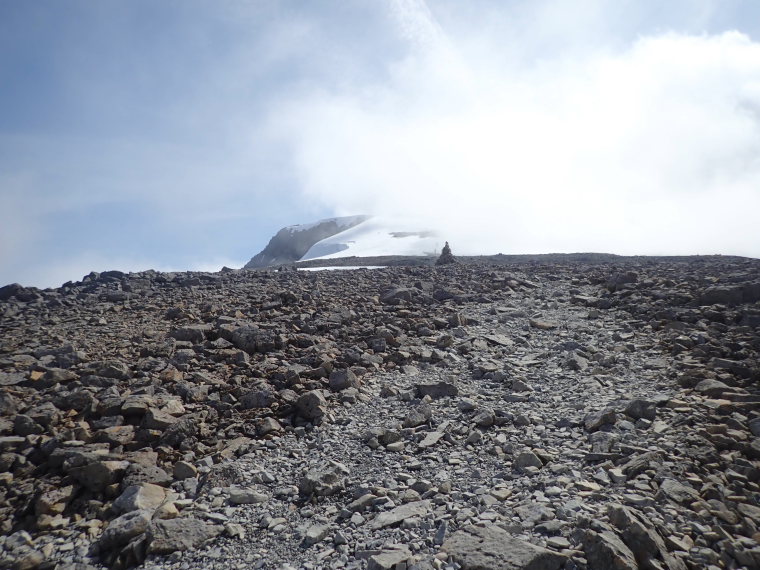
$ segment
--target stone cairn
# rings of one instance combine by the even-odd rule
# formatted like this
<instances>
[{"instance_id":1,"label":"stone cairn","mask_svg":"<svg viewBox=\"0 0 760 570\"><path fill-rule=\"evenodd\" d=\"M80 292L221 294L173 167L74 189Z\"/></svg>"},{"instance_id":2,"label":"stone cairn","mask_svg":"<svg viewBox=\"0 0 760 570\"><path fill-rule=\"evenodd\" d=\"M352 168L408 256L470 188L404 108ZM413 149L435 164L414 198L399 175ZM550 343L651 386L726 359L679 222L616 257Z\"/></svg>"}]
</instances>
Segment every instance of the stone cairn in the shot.
<instances>
[{"instance_id":1,"label":"stone cairn","mask_svg":"<svg viewBox=\"0 0 760 570\"><path fill-rule=\"evenodd\" d=\"M455 257L452 253L451 249L448 242L446 242L439 257L436 262L436 265L448 265L457 263L457 259Z\"/></svg>"}]
</instances>

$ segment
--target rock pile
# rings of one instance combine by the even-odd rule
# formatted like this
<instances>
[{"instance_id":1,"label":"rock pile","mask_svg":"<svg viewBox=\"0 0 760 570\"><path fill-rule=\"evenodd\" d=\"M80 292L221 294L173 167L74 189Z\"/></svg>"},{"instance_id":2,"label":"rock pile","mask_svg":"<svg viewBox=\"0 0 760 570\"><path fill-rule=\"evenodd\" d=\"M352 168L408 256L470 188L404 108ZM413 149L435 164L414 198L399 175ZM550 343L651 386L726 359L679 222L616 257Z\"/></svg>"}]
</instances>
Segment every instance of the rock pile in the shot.
<instances>
[{"instance_id":1,"label":"rock pile","mask_svg":"<svg viewBox=\"0 0 760 570\"><path fill-rule=\"evenodd\" d=\"M448 242L446 242L442 250L441 254L436 261L436 265L440 266L443 265L448 265L453 264L458 262L453 254Z\"/></svg>"},{"instance_id":2,"label":"rock pile","mask_svg":"<svg viewBox=\"0 0 760 570\"><path fill-rule=\"evenodd\" d=\"M51 291L8 285L0 294L0 567L17 568L320 568L421 569L495 568L684 569L754 568L760 566L760 362L760 262L733 258L696 258L685 263L646 258L627 263L474 265L456 264L442 271L432 267L403 267L345 272L100 273Z\"/></svg>"}]
</instances>

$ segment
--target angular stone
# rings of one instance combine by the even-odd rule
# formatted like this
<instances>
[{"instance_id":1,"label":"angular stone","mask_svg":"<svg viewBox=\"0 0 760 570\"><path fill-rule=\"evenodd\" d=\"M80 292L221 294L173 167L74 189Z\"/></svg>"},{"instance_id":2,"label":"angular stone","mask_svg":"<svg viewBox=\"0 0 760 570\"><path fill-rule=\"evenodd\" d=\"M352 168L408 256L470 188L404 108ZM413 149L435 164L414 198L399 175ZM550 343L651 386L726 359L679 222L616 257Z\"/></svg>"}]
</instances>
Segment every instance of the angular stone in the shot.
<instances>
[{"instance_id":1,"label":"angular stone","mask_svg":"<svg viewBox=\"0 0 760 570\"><path fill-rule=\"evenodd\" d=\"M660 485L660 488L656 496L656 500L662 500L668 498L678 503L694 502L700 499L699 493L694 489L673 479L664 479Z\"/></svg>"},{"instance_id":2,"label":"angular stone","mask_svg":"<svg viewBox=\"0 0 760 570\"><path fill-rule=\"evenodd\" d=\"M391 570L402 567L401 565L408 561L413 556L407 545L395 544L384 548L381 552L370 557L368 563L367 570Z\"/></svg>"},{"instance_id":3,"label":"angular stone","mask_svg":"<svg viewBox=\"0 0 760 570\"><path fill-rule=\"evenodd\" d=\"M695 390L710 397L718 397L728 391L733 390L728 385L718 380L712 379L704 379L696 385Z\"/></svg>"},{"instance_id":4,"label":"angular stone","mask_svg":"<svg viewBox=\"0 0 760 570\"><path fill-rule=\"evenodd\" d=\"M385 304L397 304L403 301L411 302L412 298L413 290L409 288L399 287L395 287L384 291L380 296L380 301Z\"/></svg>"},{"instance_id":5,"label":"angular stone","mask_svg":"<svg viewBox=\"0 0 760 570\"><path fill-rule=\"evenodd\" d=\"M118 517L110 522L98 541L98 545L101 551L106 551L114 547L122 545L127 543L134 538L145 532L149 527L151 519L151 513L147 511L132 511Z\"/></svg>"},{"instance_id":6,"label":"angular stone","mask_svg":"<svg viewBox=\"0 0 760 570\"><path fill-rule=\"evenodd\" d=\"M169 333L169 336L180 341L187 341L196 344L201 344L212 329L211 325L202 324L204 325L190 325L179 328Z\"/></svg>"},{"instance_id":7,"label":"angular stone","mask_svg":"<svg viewBox=\"0 0 760 570\"><path fill-rule=\"evenodd\" d=\"M371 530L378 530L386 527L393 526L400 523L406 519L418 516L423 516L429 512L431 504L429 500L424 500L401 505L387 512L379 513L372 521L369 526Z\"/></svg>"},{"instance_id":8,"label":"angular stone","mask_svg":"<svg viewBox=\"0 0 760 570\"><path fill-rule=\"evenodd\" d=\"M558 328L559 324L554 321L538 319L530 319L529 323L531 327L541 330L552 330Z\"/></svg>"},{"instance_id":9,"label":"angular stone","mask_svg":"<svg viewBox=\"0 0 760 570\"><path fill-rule=\"evenodd\" d=\"M264 503L270 499L267 495L250 488L230 487L229 490L229 502L233 505Z\"/></svg>"},{"instance_id":10,"label":"angular stone","mask_svg":"<svg viewBox=\"0 0 760 570\"><path fill-rule=\"evenodd\" d=\"M178 480L182 480L190 478L197 476L198 472L197 468L192 464L188 462L184 461L179 461L174 465L173 470L173 475L174 479Z\"/></svg>"},{"instance_id":11,"label":"angular stone","mask_svg":"<svg viewBox=\"0 0 760 570\"><path fill-rule=\"evenodd\" d=\"M95 435L95 441L107 443L113 446L125 445L133 440L135 436L135 428L131 425L121 425L117 426L113 426L102 429Z\"/></svg>"},{"instance_id":12,"label":"angular stone","mask_svg":"<svg viewBox=\"0 0 760 570\"><path fill-rule=\"evenodd\" d=\"M403 421L403 425L405 428L416 427L420 426L428 422L432 416L432 408L426 404L421 404L408 412Z\"/></svg>"},{"instance_id":13,"label":"angular stone","mask_svg":"<svg viewBox=\"0 0 760 570\"><path fill-rule=\"evenodd\" d=\"M348 368L344 369L336 369L331 372L329 378L329 386L332 391L341 391L350 388L358 388L361 384L359 379L351 369Z\"/></svg>"},{"instance_id":14,"label":"angular stone","mask_svg":"<svg viewBox=\"0 0 760 570\"><path fill-rule=\"evenodd\" d=\"M65 487L52 489L40 495L35 502L35 512L38 516L43 514L50 515L54 515L61 514L72 497L74 488L70 485Z\"/></svg>"},{"instance_id":15,"label":"angular stone","mask_svg":"<svg viewBox=\"0 0 760 570\"><path fill-rule=\"evenodd\" d=\"M182 517L173 519L153 521L148 531L148 546L147 553L152 554L169 554L173 552L191 550L214 538L223 532L223 526L208 524L198 519L191 517Z\"/></svg>"},{"instance_id":16,"label":"angular stone","mask_svg":"<svg viewBox=\"0 0 760 570\"><path fill-rule=\"evenodd\" d=\"M424 438L419 444L419 448L425 449L431 447L437 443L445 434L442 432L437 431L433 431L427 433Z\"/></svg>"},{"instance_id":17,"label":"angular stone","mask_svg":"<svg viewBox=\"0 0 760 570\"><path fill-rule=\"evenodd\" d=\"M584 551L589 564L589 568L593 570L639 570L634 554L618 536L613 531L604 531L600 533L591 530L587 530L584 537Z\"/></svg>"},{"instance_id":18,"label":"angular stone","mask_svg":"<svg viewBox=\"0 0 760 570\"><path fill-rule=\"evenodd\" d=\"M528 467L534 467L539 469L543 467L543 463L533 452L529 451L524 451L519 454L515 459L513 465L517 470L523 470Z\"/></svg>"},{"instance_id":19,"label":"angular stone","mask_svg":"<svg viewBox=\"0 0 760 570\"><path fill-rule=\"evenodd\" d=\"M532 544L514 537L504 530L495 526L488 527L468 526L456 532L442 544L441 550L450 555L465 570L560 570L567 559L564 555Z\"/></svg>"},{"instance_id":20,"label":"angular stone","mask_svg":"<svg viewBox=\"0 0 760 570\"><path fill-rule=\"evenodd\" d=\"M656 403L651 401L640 399L635 399L628 403L625 410L625 414L634 419L646 419L652 421L656 419Z\"/></svg>"},{"instance_id":21,"label":"angular stone","mask_svg":"<svg viewBox=\"0 0 760 570\"><path fill-rule=\"evenodd\" d=\"M605 425L613 425L616 421L616 412L612 409L607 409L600 411L587 414L584 418L584 425L587 432L595 432Z\"/></svg>"},{"instance_id":22,"label":"angular stone","mask_svg":"<svg viewBox=\"0 0 760 570\"><path fill-rule=\"evenodd\" d=\"M75 479L92 491L99 492L109 485L120 482L124 475L130 465L129 461L108 460L103 461L96 461L81 467L70 469L68 473Z\"/></svg>"},{"instance_id":23,"label":"angular stone","mask_svg":"<svg viewBox=\"0 0 760 570\"><path fill-rule=\"evenodd\" d=\"M164 411L162 411L156 408L149 408L145 414L143 421L144 428L163 431L172 425L179 421L179 420L170 414Z\"/></svg>"},{"instance_id":24,"label":"angular stone","mask_svg":"<svg viewBox=\"0 0 760 570\"><path fill-rule=\"evenodd\" d=\"M459 392L458 388L454 384L447 382L436 382L438 383L426 384L419 384L415 386L416 393L419 398L422 398L428 396L433 399L437 399L457 396Z\"/></svg>"},{"instance_id":25,"label":"angular stone","mask_svg":"<svg viewBox=\"0 0 760 570\"><path fill-rule=\"evenodd\" d=\"M658 558L662 559L669 570L686 570L685 563L669 554L663 539L651 525L644 519L636 515L632 510L617 503L613 503L607 507L607 512L611 522L619 531L626 545L630 548L639 564L645 567L652 566L651 561Z\"/></svg>"},{"instance_id":26,"label":"angular stone","mask_svg":"<svg viewBox=\"0 0 760 570\"><path fill-rule=\"evenodd\" d=\"M312 390L301 395L296 402L296 407L300 415L307 420L316 420L322 417L326 413L327 407L327 402L324 396L320 390Z\"/></svg>"},{"instance_id":27,"label":"angular stone","mask_svg":"<svg viewBox=\"0 0 760 570\"><path fill-rule=\"evenodd\" d=\"M315 468L309 469L299 484L299 492L303 495L330 496L339 492L345 488L345 480L350 471L342 464L335 461L331 461Z\"/></svg>"},{"instance_id":28,"label":"angular stone","mask_svg":"<svg viewBox=\"0 0 760 570\"><path fill-rule=\"evenodd\" d=\"M302 543L303 546L307 548L324 540L327 536L331 527L326 524L317 524L310 526L306 531Z\"/></svg>"},{"instance_id":29,"label":"angular stone","mask_svg":"<svg viewBox=\"0 0 760 570\"><path fill-rule=\"evenodd\" d=\"M150 483L144 483L140 485L134 485L127 487L117 499L112 503L112 509L118 513L124 513L139 510L150 512L154 512L166 500L166 491L163 487Z\"/></svg>"}]
</instances>

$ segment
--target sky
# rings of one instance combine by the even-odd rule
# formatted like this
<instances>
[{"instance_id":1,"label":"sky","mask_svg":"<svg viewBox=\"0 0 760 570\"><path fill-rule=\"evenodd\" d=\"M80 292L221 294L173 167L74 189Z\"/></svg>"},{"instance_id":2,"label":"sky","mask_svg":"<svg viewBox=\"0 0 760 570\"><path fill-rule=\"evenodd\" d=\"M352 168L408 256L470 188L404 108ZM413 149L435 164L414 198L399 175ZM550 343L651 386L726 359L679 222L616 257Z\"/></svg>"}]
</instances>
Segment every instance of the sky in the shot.
<instances>
[{"instance_id":1,"label":"sky","mask_svg":"<svg viewBox=\"0 0 760 570\"><path fill-rule=\"evenodd\" d=\"M0 1L0 282L49 287L80 278L93 270L210 270L244 265L280 227L338 215L368 214L409 218L447 238L457 254L526 253L592 251L626 254L734 254L760 258L760 4L755 0L399 0L376 1L104 0Z\"/></svg>"}]
</instances>

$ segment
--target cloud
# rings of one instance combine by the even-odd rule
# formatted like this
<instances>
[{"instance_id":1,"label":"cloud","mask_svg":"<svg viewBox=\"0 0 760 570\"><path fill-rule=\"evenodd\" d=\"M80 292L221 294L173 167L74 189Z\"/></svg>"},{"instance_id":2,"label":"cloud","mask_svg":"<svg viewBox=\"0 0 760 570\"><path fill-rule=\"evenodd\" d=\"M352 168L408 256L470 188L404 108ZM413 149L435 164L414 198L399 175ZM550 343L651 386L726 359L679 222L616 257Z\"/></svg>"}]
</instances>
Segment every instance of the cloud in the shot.
<instances>
[{"instance_id":1,"label":"cloud","mask_svg":"<svg viewBox=\"0 0 760 570\"><path fill-rule=\"evenodd\" d=\"M620 45L612 32L595 34L596 42L576 41L580 29L574 28L566 50L531 50L525 41L515 56L511 35L515 28L488 29L489 14L461 25L440 26L423 3L407 0L395 3L392 13L409 47L404 57L388 63L388 72L380 81L347 81L332 90L304 90L284 103L272 120L291 146L294 168L306 196L342 213L417 217L446 236L459 253L606 251L624 254L736 254L760 257L760 233L755 220L760 204L760 44L735 31L699 35L664 31L644 35ZM556 29L568 3L542 2L536 29ZM605 14L589 15L597 27ZM590 2L595 9L609 3Z\"/></svg>"}]
</instances>

